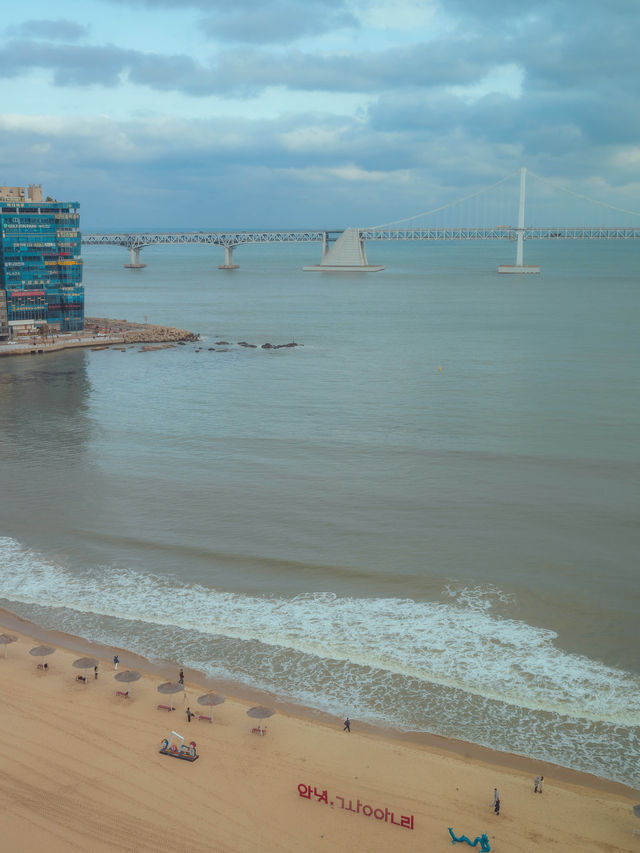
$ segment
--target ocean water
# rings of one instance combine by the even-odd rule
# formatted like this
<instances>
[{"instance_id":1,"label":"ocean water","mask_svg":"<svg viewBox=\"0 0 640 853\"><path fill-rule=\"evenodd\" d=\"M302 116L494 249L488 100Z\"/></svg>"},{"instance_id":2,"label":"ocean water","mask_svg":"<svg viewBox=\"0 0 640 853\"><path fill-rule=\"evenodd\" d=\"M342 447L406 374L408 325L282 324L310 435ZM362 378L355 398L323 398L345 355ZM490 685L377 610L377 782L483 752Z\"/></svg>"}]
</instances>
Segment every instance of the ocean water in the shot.
<instances>
[{"instance_id":1,"label":"ocean water","mask_svg":"<svg viewBox=\"0 0 640 853\"><path fill-rule=\"evenodd\" d=\"M82 351L0 360L0 604L42 624L245 683L321 710L413 731L429 731L552 761L640 787L639 489L639 245L632 242L526 244L527 263L541 263L541 276L498 276L497 265L514 261L510 244L378 244L367 247L370 262L388 264L382 273L342 275L302 273L301 266L319 261L319 246L250 246L235 251L240 270L221 272L222 250L209 247L154 247L143 250L144 271L124 270L129 253L110 247L85 247L86 314L175 325L201 333L201 343L154 352ZM264 351L259 345L294 341L299 347Z\"/></svg>"}]
</instances>

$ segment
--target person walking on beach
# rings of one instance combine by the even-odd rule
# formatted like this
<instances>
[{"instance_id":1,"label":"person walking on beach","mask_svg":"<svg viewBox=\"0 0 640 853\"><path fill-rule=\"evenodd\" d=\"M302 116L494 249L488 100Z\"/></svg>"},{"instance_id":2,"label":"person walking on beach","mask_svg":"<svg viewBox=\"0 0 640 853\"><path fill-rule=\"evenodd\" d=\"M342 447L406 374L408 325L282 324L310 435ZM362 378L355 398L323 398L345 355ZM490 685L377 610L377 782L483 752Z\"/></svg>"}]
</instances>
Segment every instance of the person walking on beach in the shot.
<instances>
[{"instance_id":1,"label":"person walking on beach","mask_svg":"<svg viewBox=\"0 0 640 853\"><path fill-rule=\"evenodd\" d=\"M350 728L350 718L347 716L344 722L343 732L344 731L346 731L350 733L351 729Z\"/></svg>"},{"instance_id":2,"label":"person walking on beach","mask_svg":"<svg viewBox=\"0 0 640 853\"><path fill-rule=\"evenodd\" d=\"M94 679L97 680L98 678L98 667L96 664L94 667Z\"/></svg>"},{"instance_id":3,"label":"person walking on beach","mask_svg":"<svg viewBox=\"0 0 640 853\"><path fill-rule=\"evenodd\" d=\"M534 793L537 793L540 782L540 777L541 776L537 775L534 780Z\"/></svg>"},{"instance_id":4,"label":"person walking on beach","mask_svg":"<svg viewBox=\"0 0 640 853\"><path fill-rule=\"evenodd\" d=\"M182 668L181 667L179 674L179 682L180 684L184 684L184 673Z\"/></svg>"},{"instance_id":5,"label":"person walking on beach","mask_svg":"<svg viewBox=\"0 0 640 853\"><path fill-rule=\"evenodd\" d=\"M543 792L543 788L544 776L540 776L536 788L536 792L542 794Z\"/></svg>"},{"instance_id":6,"label":"person walking on beach","mask_svg":"<svg viewBox=\"0 0 640 853\"><path fill-rule=\"evenodd\" d=\"M114 655L113 660L114 666L114 670L117 671L118 669L119 659L118 655Z\"/></svg>"},{"instance_id":7,"label":"person walking on beach","mask_svg":"<svg viewBox=\"0 0 640 853\"><path fill-rule=\"evenodd\" d=\"M187 721L190 723L193 716L196 716L190 711L190 707L188 706L186 710Z\"/></svg>"},{"instance_id":8,"label":"person walking on beach","mask_svg":"<svg viewBox=\"0 0 640 853\"><path fill-rule=\"evenodd\" d=\"M494 788L494 811L496 815L499 815L500 811L500 800L499 793L497 788Z\"/></svg>"}]
</instances>

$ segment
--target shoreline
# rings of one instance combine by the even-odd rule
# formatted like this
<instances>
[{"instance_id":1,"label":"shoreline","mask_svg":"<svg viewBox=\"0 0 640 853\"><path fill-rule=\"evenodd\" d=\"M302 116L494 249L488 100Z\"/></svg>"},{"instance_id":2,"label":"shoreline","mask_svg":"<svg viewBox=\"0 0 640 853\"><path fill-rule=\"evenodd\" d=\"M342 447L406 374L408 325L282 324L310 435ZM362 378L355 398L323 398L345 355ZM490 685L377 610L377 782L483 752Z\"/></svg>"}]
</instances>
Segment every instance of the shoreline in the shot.
<instances>
[{"instance_id":1,"label":"shoreline","mask_svg":"<svg viewBox=\"0 0 640 853\"><path fill-rule=\"evenodd\" d=\"M352 720L351 734L343 731L342 721L316 714L253 691L203 679L200 674L185 669L184 691L173 696L174 713L157 707L169 698L156 691L160 682L178 677L174 661L148 661L126 652L38 626L0 610L0 628L17 637L0 656L0 688L3 696L2 717L7 737L0 774L0 808L4 810L3 842L14 853L45 849L50 853L149 853L184 850L194 853L245 853L258 847L264 853L350 853L354 851L408 853L423 849L438 853L452 850L448 827L472 839L486 833L493 853L512 853L517 850L563 853L568 849L621 853L636 853L638 821L632 812L639 792L578 773L564 774L561 769L441 739L411 739ZM174 761L159 749L172 732L197 745L198 761ZM265 737L257 737L247 710L258 701L274 706ZM79 684L73 661L84 653L98 658L98 677ZM114 677L113 654L120 655L120 672L133 667L141 674L126 698ZM212 711L198 703L198 696L213 689L227 698ZM47 658L32 657L28 649L48 640L57 650ZM545 776L544 795L533 794L533 778L540 774ZM493 810L493 787L500 791L500 815ZM37 668L46 659L48 671ZM186 709L197 715L190 721Z\"/></svg>"},{"instance_id":2,"label":"shoreline","mask_svg":"<svg viewBox=\"0 0 640 853\"><path fill-rule=\"evenodd\" d=\"M406 744L418 749L437 752L445 756L461 758L493 768L510 771L533 777L539 773L562 784L590 789L616 796L640 799L640 790L623 783L597 776L593 774L514 753L505 752L471 742L442 736L428 732L405 731L384 725L357 721L358 731L385 740ZM38 625L0 606L0 632L16 632L40 642L83 655L91 654L105 661L110 661L114 653L131 663L135 668L151 677L171 679L180 667L180 662L165 660L152 661L123 647L106 646L88 639ZM341 727L342 721L333 715L233 680L213 679L201 671L185 667L185 676L189 681L199 684L204 692L211 690L222 693L243 704L263 704L274 706L289 716L332 728Z\"/></svg>"},{"instance_id":3,"label":"shoreline","mask_svg":"<svg viewBox=\"0 0 640 853\"><path fill-rule=\"evenodd\" d=\"M105 318L85 317L85 328L83 332L58 334L50 340L31 337L24 341L14 341L0 342L0 356L13 356L42 354L83 347L108 348L114 345L149 344L176 344L180 342L196 342L201 335L183 329L146 323L141 323Z\"/></svg>"}]
</instances>

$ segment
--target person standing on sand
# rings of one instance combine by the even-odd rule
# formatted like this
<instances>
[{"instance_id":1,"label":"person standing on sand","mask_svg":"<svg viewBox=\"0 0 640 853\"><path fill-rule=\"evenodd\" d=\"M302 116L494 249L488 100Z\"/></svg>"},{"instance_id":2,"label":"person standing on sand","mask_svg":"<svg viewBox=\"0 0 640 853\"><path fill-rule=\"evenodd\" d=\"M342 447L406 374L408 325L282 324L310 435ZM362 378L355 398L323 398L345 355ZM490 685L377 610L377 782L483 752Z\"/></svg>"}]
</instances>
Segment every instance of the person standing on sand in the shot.
<instances>
[{"instance_id":1,"label":"person standing on sand","mask_svg":"<svg viewBox=\"0 0 640 853\"><path fill-rule=\"evenodd\" d=\"M94 666L94 679L97 680L98 678L98 665Z\"/></svg>"},{"instance_id":2,"label":"person standing on sand","mask_svg":"<svg viewBox=\"0 0 640 853\"><path fill-rule=\"evenodd\" d=\"M113 660L114 666L114 670L117 671L118 669L119 659L118 655L114 655Z\"/></svg>"},{"instance_id":3,"label":"person standing on sand","mask_svg":"<svg viewBox=\"0 0 640 853\"><path fill-rule=\"evenodd\" d=\"M544 776L540 776L540 778L537 787L537 792L541 794L543 793L543 788Z\"/></svg>"},{"instance_id":4,"label":"person standing on sand","mask_svg":"<svg viewBox=\"0 0 640 853\"><path fill-rule=\"evenodd\" d=\"M179 682L180 684L184 684L184 673L182 668L181 667L179 674Z\"/></svg>"},{"instance_id":5,"label":"person standing on sand","mask_svg":"<svg viewBox=\"0 0 640 853\"><path fill-rule=\"evenodd\" d=\"M537 793L540 782L540 777L539 775L535 777L534 782L534 793Z\"/></svg>"},{"instance_id":6,"label":"person standing on sand","mask_svg":"<svg viewBox=\"0 0 640 853\"><path fill-rule=\"evenodd\" d=\"M500 800L499 793L497 788L494 788L494 801L493 803L494 807L494 811L496 815L499 815L500 809Z\"/></svg>"},{"instance_id":7,"label":"person standing on sand","mask_svg":"<svg viewBox=\"0 0 640 853\"><path fill-rule=\"evenodd\" d=\"M188 706L186 710L187 721L190 723L193 716L196 716L190 711L190 707Z\"/></svg>"},{"instance_id":8,"label":"person standing on sand","mask_svg":"<svg viewBox=\"0 0 640 853\"><path fill-rule=\"evenodd\" d=\"M343 732L344 731L346 731L350 733L351 729L350 728L350 718L347 716L344 722Z\"/></svg>"}]
</instances>

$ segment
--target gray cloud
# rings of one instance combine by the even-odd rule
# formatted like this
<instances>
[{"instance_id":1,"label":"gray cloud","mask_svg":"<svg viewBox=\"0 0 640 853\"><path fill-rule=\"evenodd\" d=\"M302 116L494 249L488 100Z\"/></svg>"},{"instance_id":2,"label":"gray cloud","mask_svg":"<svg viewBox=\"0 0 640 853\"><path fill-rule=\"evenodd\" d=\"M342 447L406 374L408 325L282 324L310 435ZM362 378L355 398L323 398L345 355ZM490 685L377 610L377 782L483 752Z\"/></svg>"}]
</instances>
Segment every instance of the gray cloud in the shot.
<instances>
[{"instance_id":1,"label":"gray cloud","mask_svg":"<svg viewBox=\"0 0 640 853\"><path fill-rule=\"evenodd\" d=\"M362 54L332 54L316 55L295 50L284 53L275 53L257 49L220 52L209 66L185 55L166 56L108 46L57 45L24 40L9 42L0 52L0 75L13 76L33 68L44 68L52 71L55 83L60 86L101 84L107 86L118 85L120 75L126 75L130 81L157 89L181 91L193 95L254 96L270 86L281 86L304 91L353 92L375 93L396 88L402 90L414 86L427 87L473 83L493 66L491 44L484 43L473 56L453 58L447 46L418 45L402 49L398 48Z\"/></svg>"},{"instance_id":2,"label":"gray cloud","mask_svg":"<svg viewBox=\"0 0 640 853\"><path fill-rule=\"evenodd\" d=\"M31 20L23 22L21 24L8 27L5 31L7 35L28 38L39 38L51 40L75 41L87 36L89 32L89 28L74 21L62 19L54 20Z\"/></svg>"},{"instance_id":3,"label":"gray cloud","mask_svg":"<svg viewBox=\"0 0 640 853\"><path fill-rule=\"evenodd\" d=\"M98 83L105 86L116 86L119 82L119 74L133 61L137 58L137 54L115 47L100 47L73 45L54 45L49 43L23 40L16 40L10 42L0 50L0 76L12 77L35 68L49 69L53 74L54 84L61 86L83 86Z\"/></svg>"},{"instance_id":4,"label":"gray cloud","mask_svg":"<svg viewBox=\"0 0 640 853\"><path fill-rule=\"evenodd\" d=\"M358 21L353 15L342 9L327 8L326 4L309 2L302 13L299 2L295 0L279 0L268 4L256 4L255 8L251 8L248 3L242 3L233 7L222 6L216 16L207 16L202 23L204 31L213 38L227 42L264 44L275 43L286 44L305 36L317 36L338 29L347 28L354 29L358 27Z\"/></svg>"},{"instance_id":5,"label":"gray cloud","mask_svg":"<svg viewBox=\"0 0 640 853\"><path fill-rule=\"evenodd\" d=\"M226 0L110 0L115 3L152 9L192 8L203 14L201 25L203 31L213 39L225 42L264 44L274 43L286 44L302 37L321 35L334 30L346 28L355 29L359 26L358 19L354 16L345 0L270 0L269 4L261 0L236 0L232 5Z\"/></svg>"}]
</instances>

